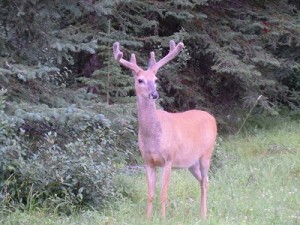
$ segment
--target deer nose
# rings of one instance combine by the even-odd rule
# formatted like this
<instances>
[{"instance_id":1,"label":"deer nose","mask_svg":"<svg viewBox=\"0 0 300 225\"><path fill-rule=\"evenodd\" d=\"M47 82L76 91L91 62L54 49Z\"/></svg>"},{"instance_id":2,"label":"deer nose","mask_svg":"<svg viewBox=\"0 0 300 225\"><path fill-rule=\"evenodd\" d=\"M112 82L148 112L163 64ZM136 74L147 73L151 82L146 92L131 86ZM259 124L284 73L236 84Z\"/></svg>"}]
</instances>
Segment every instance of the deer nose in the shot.
<instances>
[{"instance_id":1,"label":"deer nose","mask_svg":"<svg viewBox=\"0 0 300 225\"><path fill-rule=\"evenodd\" d=\"M159 96L158 93L150 93L149 95L149 99L158 99Z\"/></svg>"}]
</instances>

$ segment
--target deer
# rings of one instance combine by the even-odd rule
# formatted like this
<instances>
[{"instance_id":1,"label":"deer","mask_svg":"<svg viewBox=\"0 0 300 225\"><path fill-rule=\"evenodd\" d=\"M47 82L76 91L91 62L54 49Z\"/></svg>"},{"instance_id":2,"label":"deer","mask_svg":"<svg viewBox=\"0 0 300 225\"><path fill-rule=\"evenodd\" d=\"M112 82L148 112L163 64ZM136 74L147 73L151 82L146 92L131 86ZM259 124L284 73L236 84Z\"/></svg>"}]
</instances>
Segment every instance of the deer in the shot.
<instances>
[{"instance_id":1,"label":"deer","mask_svg":"<svg viewBox=\"0 0 300 225\"><path fill-rule=\"evenodd\" d=\"M216 119L208 112L194 109L189 111L172 113L156 108L156 101L159 97L157 89L157 79L156 75L159 69L177 56L185 46L182 42L176 44L172 39L169 43L169 53L157 62L155 58L155 53L151 51L147 71L137 65L135 54L131 54L130 61L125 60L118 41L113 44L113 54L116 61L121 65L130 70L133 74L137 105L138 129L138 144L141 155L145 163L148 192L147 195L147 201L146 218L151 218L155 193L156 181L156 167L162 167L160 200L161 202L161 216L165 220L166 210L167 194L170 178L172 168L187 168L200 184L201 192L201 199L200 214L204 220L207 216L207 205L208 175L217 132Z\"/></svg>"}]
</instances>

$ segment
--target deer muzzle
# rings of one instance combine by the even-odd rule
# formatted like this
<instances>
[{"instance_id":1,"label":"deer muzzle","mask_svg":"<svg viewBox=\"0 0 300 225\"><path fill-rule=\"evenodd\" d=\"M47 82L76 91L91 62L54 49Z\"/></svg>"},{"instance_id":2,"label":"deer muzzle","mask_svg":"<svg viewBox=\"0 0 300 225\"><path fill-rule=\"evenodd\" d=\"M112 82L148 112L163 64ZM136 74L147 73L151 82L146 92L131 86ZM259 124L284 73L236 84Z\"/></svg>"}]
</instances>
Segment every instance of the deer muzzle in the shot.
<instances>
[{"instance_id":1,"label":"deer muzzle","mask_svg":"<svg viewBox=\"0 0 300 225\"><path fill-rule=\"evenodd\" d=\"M153 99L155 100L159 98L159 95L156 89L156 86L154 82L148 81L150 82L147 82L149 94L149 99Z\"/></svg>"},{"instance_id":2,"label":"deer muzzle","mask_svg":"<svg viewBox=\"0 0 300 225\"><path fill-rule=\"evenodd\" d=\"M159 98L159 96L157 92L153 92L149 94L149 99L154 99L155 100Z\"/></svg>"}]
</instances>

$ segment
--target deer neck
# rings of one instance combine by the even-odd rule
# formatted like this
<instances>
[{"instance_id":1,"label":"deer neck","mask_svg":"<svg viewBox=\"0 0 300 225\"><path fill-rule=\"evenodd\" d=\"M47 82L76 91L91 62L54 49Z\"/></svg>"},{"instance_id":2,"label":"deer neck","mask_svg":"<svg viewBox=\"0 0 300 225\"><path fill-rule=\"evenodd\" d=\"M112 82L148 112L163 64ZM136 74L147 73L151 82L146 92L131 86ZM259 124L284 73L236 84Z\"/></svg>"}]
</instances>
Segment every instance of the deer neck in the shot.
<instances>
[{"instance_id":1,"label":"deer neck","mask_svg":"<svg viewBox=\"0 0 300 225\"><path fill-rule=\"evenodd\" d=\"M139 96L137 96L137 106L138 118L139 134L144 138L159 138L161 134L161 125L158 119L158 117L156 111L156 107L155 100L150 99Z\"/></svg>"}]
</instances>

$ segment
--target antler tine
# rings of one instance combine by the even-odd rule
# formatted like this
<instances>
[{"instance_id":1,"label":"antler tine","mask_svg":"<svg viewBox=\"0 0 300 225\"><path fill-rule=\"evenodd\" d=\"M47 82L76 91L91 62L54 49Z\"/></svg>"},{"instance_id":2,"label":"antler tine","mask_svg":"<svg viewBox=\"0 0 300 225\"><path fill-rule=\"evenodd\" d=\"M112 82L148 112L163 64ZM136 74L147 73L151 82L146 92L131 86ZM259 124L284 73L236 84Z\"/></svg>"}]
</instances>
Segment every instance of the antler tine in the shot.
<instances>
[{"instance_id":1,"label":"antler tine","mask_svg":"<svg viewBox=\"0 0 300 225\"><path fill-rule=\"evenodd\" d=\"M136 59L135 54L131 54L130 62L136 64Z\"/></svg>"},{"instance_id":2,"label":"antler tine","mask_svg":"<svg viewBox=\"0 0 300 225\"><path fill-rule=\"evenodd\" d=\"M130 63L136 64L136 59L135 54L131 54L130 61ZM132 74L135 75L139 73L136 73L136 72L132 70Z\"/></svg>"},{"instance_id":3,"label":"antler tine","mask_svg":"<svg viewBox=\"0 0 300 225\"><path fill-rule=\"evenodd\" d=\"M156 53L152 52L150 54L149 64L148 62L148 68L152 68L156 63L155 54Z\"/></svg>"},{"instance_id":4,"label":"antler tine","mask_svg":"<svg viewBox=\"0 0 300 225\"><path fill-rule=\"evenodd\" d=\"M169 43L169 47L170 49L168 54L167 55L152 66L151 67L152 71L153 69L155 73L156 73L160 67L164 66L164 65L176 57L184 47L184 44L181 42L176 45L174 41L172 39ZM153 52L153 57L155 62L155 57ZM152 57L152 52L151 55L150 62Z\"/></svg>"},{"instance_id":5,"label":"antler tine","mask_svg":"<svg viewBox=\"0 0 300 225\"><path fill-rule=\"evenodd\" d=\"M132 53L130 62L126 60L123 59L123 52L120 51L120 46L119 42L115 42L113 45L113 52L115 60L119 62L119 63L125 67L130 69L131 70L136 74L143 70L136 64L136 62L135 55L133 54Z\"/></svg>"},{"instance_id":6,"label":"antler tine","mask_svg":"<svg viewBox=\"0 0 300 225\"><path fill-rule=\"evenodd\" d=\"M119 62L120 60L121 58L122 60L123 54L120 50L119 47L119 42L115 42L113 45L113 52L115 60Z\"/></svg>"},{"instance_id":7,"label":"antler tine","mask_svg":"<svg viewBox=\"0 0 300 225\"><path fill-rule=\"evenodd\" d=\"M176 46L175 41L174 40L170 40L169 44L170 48L170 50L173 50Z\"/></svg>"}]
</instances>

